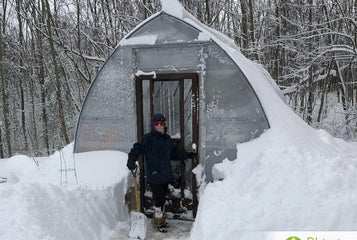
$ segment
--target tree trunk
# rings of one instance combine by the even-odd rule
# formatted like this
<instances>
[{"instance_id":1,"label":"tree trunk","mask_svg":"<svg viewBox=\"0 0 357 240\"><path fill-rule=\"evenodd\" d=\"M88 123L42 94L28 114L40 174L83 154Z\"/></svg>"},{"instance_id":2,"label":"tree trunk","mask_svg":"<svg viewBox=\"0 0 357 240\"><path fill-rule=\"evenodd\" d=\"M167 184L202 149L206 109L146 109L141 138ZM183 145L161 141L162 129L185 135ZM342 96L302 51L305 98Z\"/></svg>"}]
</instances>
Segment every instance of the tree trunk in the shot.
<instances>
[{"instance_id":1,"label":"tree trunk","mask_svg":"<svg viewBox=\"0 0 357 240\"><path fill-rule=\"evenodd\" d=\"M313 76L313 67L310 67L309 72L308 89L307 109L307 117L306 119L308 124L311 124L312 122L312 115L313 109L314 97Z\"/></svg>"},{"instance_id":2,"label":"tree trunk","mask_svg":"<svg viewBox=\"0 0 357 240\"><path fill-rule=\"evenodd\" d=\"M248 34L248 24L247 7L246 0L240 0L241 5L242 21L242 29L243 47L243 53L245 53L248 47L248 41L249 43Z\"/></svg>"},{"instance_id":3,"label":"tree trunk","mask_svg":"<svg viewBox=\"0 0 357 240\"><path fill-rule=\"evenodd\" d=\"M280 84L279 81L279 71L280 63L279 65L280 47L276 45L274 53L273 69L272 73L273 77L277 82L278 86ZM275 18L278 20L275 22L281 22L279 21L280 17L280 10L279 1L277 0L275 0L275 8L276 6L275 13ZM281 25L277 24L275 30L275 35L276 39L279 39L280 37L280 26Z\"/></svg>"},{"instance_id":4,"label":"tree trunk","mask_svg":"<svg viewBox=\"0 0 357 240\"><path fill-rule=\"evenodd\" d=\"M48 120L46 106L46 96L45 81L45 77L44 58L43 53L42 34L38 28L35 33L37 38L37 49L33 48L35 49L35 62L37 67L38 65L37 72L38 78L40 85L40 90L41 112L42 123L43 135L43 140L47 156L48 155L50 154L49 142L48 125ZM33 6L32 15L34 19L36 25L36 8L37 7ZM40 9L40 7L37 8Z\"/></svg>"},{"instance_id":5,"label":"tree trunk","mask_svg":"<svg viewBox=\"0 0 357 240\"><path fill-rule=\"evenodd\" d=\"M348 140L349 134L349 126L350 122L349 115L348 96L347 88L346 85L343 74L342 75L341 69L337 60L335 59L336 70L337 76L340 81L341 85L340 83L341 89L340 87L341 92L341 96L342 104L345 114L346 126L346 133L345 138L346 136Z\"/></svg>"},{"instance_id":6,"label":"tree trunk","mask_svg":"<svg viewBox=\"0 0 357 240\"><path fill-rule=\"evenodd\" d=\"M26 79L25 77L24 68L24 60L23 62L24 53L23 55L24 39L22 29L22 25L21 8L22 0L17 0L16 3L17 17L19 29L19 36L20 50L21 48L19 63L22 68L20 70L20 77L19 81L20 91L21 113L21 122L22 130L24 138L24 150L26 154L28 150L28 142L26 128L25 106L24 87L24 83Z\"/></svg>"},{"instance_id":7,"label":"tree trunk","mask_svg":"<svg viewBox=\"0 0 357 240\"><path fill-rule=\"evenodd\" d=\"M314 90L313 83L314 71L314 67L312 64L309 68L308 86L308 90L307 109L307 117L306 119L308 124L311 124L312 122L312 117L314 98ZM313 12L312 10L313 0L309 0L309 15L308 19L309 23L309 30L310 34L312 34L311 32L313 28L312 29L313 21ZM310 51L313 51L313 40L312 38L312 43L308 43L308 44Z\"/></svg>"},{"instance_id":8,"label":"tree trunk","mask_svg":"<svg viewBox=\"0 0 357 240\"><path fill-rule=\"evenodd\" d=\"M2 131L0 127L0 158L4 158L3 144L2 135Z\"/></svg>"},{"instance_id":9,"label":"tree trunk","mask_svg":"<svg viewBox=\"0 0 357 240\"><path fill-rule=\"evenodd\" d=\"M211 22L210 9L209 4L209 0L205 0L206 14L206 20L207 24L210 24Z\"/></svg>"},{"instance_id":10,"label":"tree trunk","mask_svg":"<svg viewBox=\"0 0 357 240\"><path fill-rule=\"evenodd\" d=\"M253 4L253 0L249 0L248 4L249 12L249 20L250 34L250 38L251 42L253 45L254 46L256 45L255 40L255 35L254 18L254 13ZM256 50L255 49L253 56L255 60L259 60L257 59L259 58Z\"/></svg>"},{"instance_id":11,"label":"tree trunk","mask_svg":"<svg viewBox=\"0 0 357 240\"><path fill-rule=\"evenodd\" d=\"M32 132L33 142L32 140L33 146L32 148L33 152L33 156L37 156L36 152L37 153L39 148L38 141L37 128L36 121L35 121L37 113L36 114L35 99L35 88L34 83L32 78L31 81L29 83L30 92L31 100L32 120L33 131Z\"/></svg>"},{"instance_id":12,"label":"tree trunk","mask_svg":"<svg viewBox=\"0 0 357 240\"><path fill-rule=\"evenodd\" d=\"M4 120L5 136L7 147L7 155L9 158L12 154L11 142L10 129L9 112L7 100L6 89L6 84L4 72L3 62L3 58L5 55L5 47L4 43L5 29L6 16L7 8L6 10L7 5L7 1L5 0L3 2L3 9L2 18L0 24L0 72L1 92L2 104L3 108Z\"/></svg>"},{"instance_id":13,"label":"tree trunk","mask_svg":"<svg viewBox=\"0 0 357 240\"><path fill-rule=\"evenodd\" d=\"M56 57L57 53L55 48L53 39L52 32L51 22L52 18L49 5L48 0L43 0L41 1L45 1L46 11L47 17L46 22L50 46L52 59L54 68L55 76L56 95L56 99L58 104L59 117L61 132L63 135L66 144L69 144L69 138L67 132L64 115L61 88L60 78L57 60Z\"/></svg>"},{"instance_id":14,"label":"tree trunk","mask_svg":"<svg viewBox=\"0 0 357 240\"><path fill-rule=\"evenodd\" d=\"M334 59L333 58L331 62L330 62L328 71L326 76L326 80L324 82L324 86L323 91L321 95L321 99L320 104L318 115L317 122L321 123L321 118L323 107L325 100L325 98L326 92L330 83L329 77L330 79L330 74L332 67L334 63Z\"/></svg>"},{"instance_id":15,"label":"tree trunk","mask_svg":"<svg viewBox=\"0 0 357 240\"><path fill-rule=\"evenodd\" d=\"M78 51L83 62L85 70L86 70L87 76L86 75L85 79L89 79L90 82L92 78L91 76L91 73L87 64L87 60L83 57L81 45L80 25L80 2L81 1L77 0L76 5L77 3L77 45Z\"/></svg>"}]
</instances>

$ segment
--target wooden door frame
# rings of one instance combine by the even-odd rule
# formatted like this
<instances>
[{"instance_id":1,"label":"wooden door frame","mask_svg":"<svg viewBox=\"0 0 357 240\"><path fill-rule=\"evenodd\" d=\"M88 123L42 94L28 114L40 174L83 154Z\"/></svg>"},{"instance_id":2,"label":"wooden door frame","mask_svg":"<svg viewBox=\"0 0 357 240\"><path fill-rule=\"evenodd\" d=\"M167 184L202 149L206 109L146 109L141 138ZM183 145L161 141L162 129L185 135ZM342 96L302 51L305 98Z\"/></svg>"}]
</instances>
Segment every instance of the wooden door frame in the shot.
<instances>
[{"instance_id":1,"label":"wooden door frame","mask_svg":"<svg viewBox=\"0 0 357 240\"><path fill-rule=\"evenodd\" d=\"M143 122L143 97L142 80L150 80L150 113L153 114L153 99L152 95L153 89L153 81L180 81L180 129L181 136L184 140L184 83L184 79L192 79L192 97L196 98L193 108L195 108L192 112L192 141L198 145L199 141L199 93L199 77L198 73L174 73L170 74L145 75L136 76L135 80L136 92L136 99L137 129L137 138L138 142L144 135ZM139 157L140 181L140 199L142 212L144 212L144 194L146 185L144 175L144 163L143 156ZM196 179L193 173L191 173L192 179L192 186L193 216L196 217L198 203L197 194L197 184ZM181 188L181 198L184 198L185 179L182 177ZM192 162L192 170L198 165L199 161L196 157ZM180 176L184 176L184 169L182 168Z\"/></svg>"}]
</instances>

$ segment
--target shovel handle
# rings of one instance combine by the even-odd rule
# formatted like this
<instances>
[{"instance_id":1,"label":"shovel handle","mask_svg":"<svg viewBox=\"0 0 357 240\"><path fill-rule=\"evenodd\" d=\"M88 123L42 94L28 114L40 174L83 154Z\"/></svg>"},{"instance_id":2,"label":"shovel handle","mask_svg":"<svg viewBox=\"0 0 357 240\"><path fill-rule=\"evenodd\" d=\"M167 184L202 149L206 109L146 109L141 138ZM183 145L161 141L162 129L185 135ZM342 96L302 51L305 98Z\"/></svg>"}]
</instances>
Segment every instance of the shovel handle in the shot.
<instances>
[{"instance_id":1,"label":"shovel handle","mask_svg":"<svg viewBox=\"0 0 357 240\"><path fill-rule=\"evenodd\" d=\"M130 171L132 172L134 179L135 194L136 202L137 210L140 214L141 213L140 208L139 198L138 191L138 187L136 175L137 169L136 167L135 171L133 170Z\"/></svg>"}]
</instances>

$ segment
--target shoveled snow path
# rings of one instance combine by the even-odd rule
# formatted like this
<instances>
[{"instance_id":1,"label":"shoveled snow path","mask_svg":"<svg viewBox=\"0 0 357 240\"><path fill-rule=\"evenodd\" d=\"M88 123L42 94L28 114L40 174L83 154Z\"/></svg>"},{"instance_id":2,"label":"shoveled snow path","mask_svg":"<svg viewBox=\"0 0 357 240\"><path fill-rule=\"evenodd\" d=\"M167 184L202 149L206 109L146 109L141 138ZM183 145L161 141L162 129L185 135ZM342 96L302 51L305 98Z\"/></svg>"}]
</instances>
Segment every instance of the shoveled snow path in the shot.
<instances>
[{"instance_id":1,"label":"shoveled snow path","mask_svg":"<svg viewBox=\"0 0 357 240\"><path fill-rule=\"evenodd\" d=\"M192 226L193 222L180 220L168 219L167 221L169 225L168 232L164 233L159 232L152 227L150 218L148 218L147 221L147 235L146 239L149 240L153 239L158 240L184 240L189 238L189 236ZM120 233L119 237L116 239L110 239L113 240L129 240L130 238L128 237L129 231L129 226L127 226L121 230Z\"/></svg>"}]
</instances>

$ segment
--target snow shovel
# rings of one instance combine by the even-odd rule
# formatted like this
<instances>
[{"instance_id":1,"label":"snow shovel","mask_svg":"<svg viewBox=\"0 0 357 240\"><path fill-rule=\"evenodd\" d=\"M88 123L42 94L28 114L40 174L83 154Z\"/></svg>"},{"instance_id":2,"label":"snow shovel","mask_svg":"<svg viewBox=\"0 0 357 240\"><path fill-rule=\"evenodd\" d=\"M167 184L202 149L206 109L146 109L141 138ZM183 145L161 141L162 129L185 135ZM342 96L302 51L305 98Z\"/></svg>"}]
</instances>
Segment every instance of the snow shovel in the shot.
<instances>
[{"instance_id":1,"label":"snow shovel","mask_svg":"<svg viewBox=\"0 0 357 240\"><path fill-rule=\"evenodd\" d=\"M135 171L131 170L132 173L134 178L135 194L137 210L137 212L133 211L132 210L130 214L131 218L131 225L129 235L130 238L139 239L145 239L146 235L146 216L142 213L140 211L140 206L138 192L138 188L136 176L137 169L136 167Z\"/></svg>"}]
</instances>

